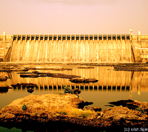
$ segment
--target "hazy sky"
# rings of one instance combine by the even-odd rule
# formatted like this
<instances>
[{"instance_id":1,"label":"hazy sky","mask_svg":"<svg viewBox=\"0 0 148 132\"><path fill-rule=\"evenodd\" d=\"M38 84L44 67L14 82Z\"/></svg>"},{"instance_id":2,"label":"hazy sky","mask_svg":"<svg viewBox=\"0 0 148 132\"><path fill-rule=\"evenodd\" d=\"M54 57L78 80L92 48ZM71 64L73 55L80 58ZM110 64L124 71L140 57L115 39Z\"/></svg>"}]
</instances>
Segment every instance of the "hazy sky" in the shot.
<instances>
[{"instance_id":1,"label":"hazy sky","mask_svg":"<svg viewBox=\"0 0 148 132\"><path fill-rule=\"evenodd\" d=\"M8 34L103 34L107 33L111 34L116 33L121 33L125 34L129 33L129 29L133 29L133 34L137 34L138 31L141 31L141 34L148 34L148 0L0 0L0 34L3 34L3 30Z\"/></svg>"}]
</instances>

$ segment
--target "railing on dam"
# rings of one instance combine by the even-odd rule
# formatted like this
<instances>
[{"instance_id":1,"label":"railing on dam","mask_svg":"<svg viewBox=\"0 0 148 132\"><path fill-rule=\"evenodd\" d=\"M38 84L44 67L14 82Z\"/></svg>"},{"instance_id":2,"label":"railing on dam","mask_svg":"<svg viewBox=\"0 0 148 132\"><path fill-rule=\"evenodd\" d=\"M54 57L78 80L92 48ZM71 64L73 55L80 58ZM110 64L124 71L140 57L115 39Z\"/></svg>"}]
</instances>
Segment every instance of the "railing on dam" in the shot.
<instances>
[{"instance_id":1,"label":"railing on dam","mask_svg":"<svg viewBox=\"0 0 148 132\"><path fill-rule=\"evenodd\" d=\"M13 35L13 40L130 40L131 37L130 34L106 34L108 35L104 34L98 34L94 35L96 34L83 35L79 34L79 35L74 34L76 35Z\"/></svg>"}]
</instances>

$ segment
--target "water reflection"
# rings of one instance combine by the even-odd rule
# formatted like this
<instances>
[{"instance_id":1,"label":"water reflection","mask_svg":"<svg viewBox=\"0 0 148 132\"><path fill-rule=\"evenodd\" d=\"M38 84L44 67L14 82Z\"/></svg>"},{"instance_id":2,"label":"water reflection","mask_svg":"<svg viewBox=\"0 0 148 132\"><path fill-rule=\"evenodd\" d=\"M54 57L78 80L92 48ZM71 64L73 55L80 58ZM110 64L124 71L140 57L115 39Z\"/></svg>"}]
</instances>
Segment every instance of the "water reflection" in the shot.
<instances>
[{"instance_id":1,"label":"water reflection","mask_svg":"<svg viewBox=\"0 0 148 132\"><path fill-rule=\"evenodd\" d=\"M112 92L119 91L126 91L126 92L131 90L130 86L91 86L87 85L89 86L83 85L85 86L77 85L73 85L69 86L66 87L70 87L71 89L75 89L77 88L82 91L89 91L87 92L96 91L105 91L103 92L108 91ZM41 85L37 87L34 87L34 90L37 91L42 91L40 90L47 91L61 91L65 89L63 88L67 85L63 85L61 86L57 85L41 86ZM27 87L22 87L22 86L20 87L14 87L13 90L22 90L20 91L26 90L26 88ZM28 91L30 88L27 89Z\"/></svg>"},{"instance_id":2,"label":"water reflection","mask_svg":"<svg viewBox=\"0 0 148 132\"><path fill-rule=\"evenodd\" d=\"M133 72L127 71L114 71L114 67L105 66L107 67L102 66L94 67L86 69L87 68L80 68L80 66L72 65L71 66L67 66L67 68L71 68L72 70L59 71L51 70L29 70L29 72L33 72L35 71L47 73L56 73L70 75L74 75L79 76L82 78L94 78L98 80L98 82L92 83L74 83L69 80L71 79L63 78L46 77L30 78L24 78L20 77L20 72L0 72L0 76L4 76L8 77L7 81L3 82L0 82L0 85L6 85L10 86L11 84L24 83L32 83L37 85L38 87L33 90L40 90L63 90L63 86L68 86L72 89L78 88L83 91L121 91L131 91L129 92L137 91L140 96L140 91L147 91L148 85L147 80L148 82L148 73L146 72L137 72L131 71ZM13 90L22 90L25 88L19 87L21 88L15 87L17 88L13 88ZM35 66L43 68L43 66ZM46 67L48 66L44 66L44 68ZM58 66L61 67L63 66Z\"/></svg>"}]
</instances>

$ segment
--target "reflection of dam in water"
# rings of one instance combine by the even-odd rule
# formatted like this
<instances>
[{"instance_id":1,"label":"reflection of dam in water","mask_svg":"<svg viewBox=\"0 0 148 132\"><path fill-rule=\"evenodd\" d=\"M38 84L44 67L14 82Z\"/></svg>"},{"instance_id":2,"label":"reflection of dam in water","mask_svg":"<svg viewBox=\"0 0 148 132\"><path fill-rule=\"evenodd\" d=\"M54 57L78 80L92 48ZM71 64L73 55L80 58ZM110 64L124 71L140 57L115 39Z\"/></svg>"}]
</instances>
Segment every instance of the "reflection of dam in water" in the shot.
<instances>
[{"instance_id":1,"label":"reflection of dam in water","mask_svg":"<svg viewBox=\"0 0 148 132\"><path fill-rule=\"evenodd\" d=\"M130 36L129 34L127 35L25 35L14 35L13 38L13 43L11 51L11 56L7 59L12 62L51 62L60 63L64 62L75 63L101 63L106 62L110 63L115 62L131 62L132 57L131 56L131 49Z\"/></svg>"},{"instance_id":2,"label":"reflection of dam in water","mask_svg":"<svg viewBox=\"0 0 148 132\"><path fill-rule=\"evenodd\" d=\"M118 91L130 91L130 86L104 86L88 85L71 85L66 87L70 87L70 89L75 89L77 88L82 91L113 91L111 92ZM55 91L59 91L64 90L64 88L66 85L61 86L57 85L50 85L46 86L39 86L36 88L35 86L34 89L35 91L39 90L40 92L40 90ZM25 87L24 87L20 86L22 87L16 87L12 89L14 90L24 90L27 88Z\"/></svg>"},{"instance_id":3,"label":"reflection of dam in water","mask_svg":"<svg viewBox=\"0 0 148 132\"><path fill-rule=\"evenodd\" d=\"M21 75L16 72L6 73L9 75L7 75L3 73L3 76L9 76L10 79L7 80L6 85L8 85L20 83L33 83L37 85L39 87L35 90L63 90L63 87L66 86L70 87L72 89L78 88L84 91L147 91L148 85L147 80L148 82L147 75L148 77L147 72L135 72L119 71L115 71L114 72L113 67L106 67L108 66L100 67L102 66L96 67L96 66L91 69L80 69L79 66L75 66L70 65L72 66L67 66L68 68L72 68L72 70L62 71L43 70L39 70L40 72L53 73L62 73L68 75L77 75L82 77L80 78L94 78L98 80L98 82L92 83L73 83L68 80L70 79L58 78L48 77L28 78L22 78L19 76ZM24 88L19 88L22 89Z\"/></svg>"}]
</instances>

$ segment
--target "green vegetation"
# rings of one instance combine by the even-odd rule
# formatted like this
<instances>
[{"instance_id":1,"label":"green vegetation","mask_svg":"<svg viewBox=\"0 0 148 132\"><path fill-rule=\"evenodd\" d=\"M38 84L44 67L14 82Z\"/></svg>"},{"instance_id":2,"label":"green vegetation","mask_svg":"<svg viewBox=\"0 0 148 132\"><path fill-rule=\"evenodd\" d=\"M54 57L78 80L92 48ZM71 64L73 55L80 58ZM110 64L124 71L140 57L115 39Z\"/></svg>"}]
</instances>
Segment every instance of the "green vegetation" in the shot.
<instances>
[{"instance_id":1,"label":"green vegetation","mask_svg":"<svg viewBox=\"0 0 148 132\"><path fill-rule=\"evenodd\" d=\"M81 116L84 118L86 118L92 115L91 114L90 112L83 112Z\"/></svg>"},{"instance_id":2,"label":"green vegetation","mask_svg":"<svg viewBox=\"0 0 148 132\"><path fill-rule=\"evenodd\" d=\"M64 87L64 93L69 93L73 94L73 90L70 89L70 87Z\"/></svg>"},{"instance_id":3,"label":"green vegetation","mask_svg":"<svg viewBox=\"0 0 148 132\"><path fill-rule=\"evenodd\" d=\"M67 115L67 112L65 111L60 111L62 112L58 112L63 115Z\"/></svg>"},{"instance_id":4,"label":"green vegetation","mask_svg":"<svg viewBox=\"0 0 148 132\"><path fill-rule=\"evenodd\" d=\"M71 94L74 94L77 95L79 99L79 95L78 95L80 91L75 89L75 90L71 90L70 87L64 87L64 93L71 93ZM76 90L76 91L75 90Z\"/></svg>"},{"instance_id":5,"label":"green vegetation","mask_svg":"<svg viewBox=\"0 0 148 132\"><path fill-rule=\"evenodd\" d=\"M60 91L59 95L63 95L62 91L61 93Z\"/></svg>"},{"instance_id":6,"label":"green vegetation","mask_svg":"<svg viewBox=\"0 0 148 132\"><path fill-rule=\"evenodd\" d=\"M23 110L27 110L27 106L24 104L23 103L22 108Z\"/></svg>"},{"instance_id":7,"label":"green vegetation","mask_svg":"<svg viewBox=\"0 0 148 132\"><path fill-rule=\"evenodd\" d=\"M137 109L137 110L143 114L144 114L144 111L140 105Z\"/></svg>"},{"instance_id":8,"label":"green vegetation","mask_svg":"<svg viewBox=\"0 0 148 132\"><path fill-rule=\"evenodd\" d=\"M64 88L64 93L62 92L59 93L59 95L62 95L66 93L70 93L73 94L73 90L70 89L70 87L64 87L63 90Z\"/></svg>"},{"instance_id":9,"label":"green vegetation","mask_svg":"<svg viewBox=\"0 0 148 132\"><path fill-rule=\"evenodd\" d=\"M69 112L68 110L68 115L72 116L73 117L81 117L86 118L92 115L93 112L89 111L91 110L86 110L84 111L80 109L73 108L73 110L72 108Z\"/></svg>"}]
</instances>

